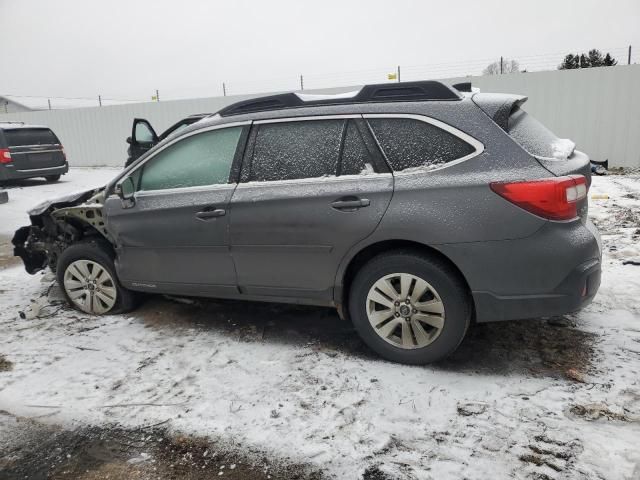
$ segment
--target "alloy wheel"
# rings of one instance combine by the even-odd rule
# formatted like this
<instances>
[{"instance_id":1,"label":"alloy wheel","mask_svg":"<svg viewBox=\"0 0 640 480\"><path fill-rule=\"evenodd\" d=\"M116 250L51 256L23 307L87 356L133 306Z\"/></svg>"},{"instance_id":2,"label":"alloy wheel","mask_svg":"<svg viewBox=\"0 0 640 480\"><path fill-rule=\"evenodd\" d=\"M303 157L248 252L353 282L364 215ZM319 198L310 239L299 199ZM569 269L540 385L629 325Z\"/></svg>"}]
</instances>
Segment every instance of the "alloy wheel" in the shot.
<instances>
[{"instance_id":1,"label":"alloy wheel","mask_svg":"<svg viewBox=\"0 0 640 480\"><path fill-rule=\"evenodd\" d=\"M375 332L387 342L399 348L408 349L422 348L430 344L440 335L445 323L445 312L443 303L438 293L430 284L420 277L407 273L394 273L385 276L376 281L370 289L366 301L366 310L369 321Z\"/></svg>"},{"instance_id":2,"label":"alloy wheel","mask_svg":"<svg viewBox=\"0 0 640 480\"><path fill-rule=\"evenodd\" d=\"M77 260L68 265L64 274L64 287L68 296L74 304L81 310L87 313L100 315L107 312L113 308L116 302L117 292L114 281L109 272L102 265L90 260Z\"/></svg>"}]
</instances>

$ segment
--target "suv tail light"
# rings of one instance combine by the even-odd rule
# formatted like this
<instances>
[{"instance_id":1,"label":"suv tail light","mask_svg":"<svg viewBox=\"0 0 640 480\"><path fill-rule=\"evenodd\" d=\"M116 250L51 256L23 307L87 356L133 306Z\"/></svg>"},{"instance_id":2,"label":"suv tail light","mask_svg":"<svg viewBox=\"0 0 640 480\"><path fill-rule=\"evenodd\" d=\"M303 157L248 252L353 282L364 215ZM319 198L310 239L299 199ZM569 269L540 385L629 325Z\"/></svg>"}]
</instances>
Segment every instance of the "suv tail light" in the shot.
<instances>
[{"instance_id":1,"label":"suv tail light","mask_svg":"<svg viewBox=\"0 0 640 480\"><path fill-rule=\"evenodd\" d=\"M552 220L569 220L577 217L577 203L587 196L587 186L585 177L581 175L573 175L518 182L492 182L489 187L496 193L512 203L538 216Z\"/></svg>"},{"instance_id":2,"label":"suv tail light","mask_svg":"<svg viewBox=\"0 0 640 480\"><path fill-rule=\"evenodd\" d=\"M11 162L12 160L11 154L9 150L10 149L0 149L0 164L6 164Z\"/></svg>"}]
</instances>

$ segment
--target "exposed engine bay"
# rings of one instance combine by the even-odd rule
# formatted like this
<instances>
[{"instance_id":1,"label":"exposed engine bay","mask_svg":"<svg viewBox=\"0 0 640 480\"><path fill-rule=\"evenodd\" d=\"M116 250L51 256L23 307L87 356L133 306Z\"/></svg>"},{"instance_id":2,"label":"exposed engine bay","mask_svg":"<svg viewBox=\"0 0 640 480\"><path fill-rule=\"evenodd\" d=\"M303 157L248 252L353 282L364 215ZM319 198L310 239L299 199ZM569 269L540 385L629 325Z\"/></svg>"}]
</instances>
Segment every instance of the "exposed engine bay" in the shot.
<instances>
[{"instance_id":1,"label":"exposed engine bay","mask_svg":"<svg viewBox=\"0 0 640 480\"><path fill-rule=\"evenodd\" d=\"M113 244L105 227L103 215L103 208L105 187L83 192L72 194L42 203L28 212L31 220L31 225L19 228L13 237L14 255L21 257L28 273L33 274L47 267L55 272L58 257L69 245L85 237L99 235L104 237Z\"/></svg>"}]
</instances>

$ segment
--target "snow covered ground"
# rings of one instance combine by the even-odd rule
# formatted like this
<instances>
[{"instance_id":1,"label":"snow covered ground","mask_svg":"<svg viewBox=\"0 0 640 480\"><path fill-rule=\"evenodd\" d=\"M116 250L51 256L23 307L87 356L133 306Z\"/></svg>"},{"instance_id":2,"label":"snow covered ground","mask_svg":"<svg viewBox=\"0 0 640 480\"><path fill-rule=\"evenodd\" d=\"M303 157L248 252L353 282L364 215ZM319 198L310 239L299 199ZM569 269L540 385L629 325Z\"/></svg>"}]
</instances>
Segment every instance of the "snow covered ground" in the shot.
<instances>
[{"instance_id":1,"label":"snow covered ground","mask_svg":"<svg viewBox=\"0 0 640 480\"><path fill-rule=\"evenodd\" d=\"M28 276L19 264L0 264L0 416L37 418L39 422L68 428L90 425L132 428L164 422L171 432L209 438L232 449L245 450L322 470L327 478L354 479L538 478L639 479L640 471L640 267L626 262L640 259L640 176L596 177L589 194L610 197L591 201L591 215L603 235L604 269L602 285L594 303L583 312L560 319L475 325L458 351L448 361L425 367L408 367L379 360L364 347L351 327L329 309L209 300L186 305L165 298L151 298L137 311L129 315L94 318L55 304L46 308L39 319L21 320L16 313L46 291L51 283L45 275ZM59 184L24 183L10 189L11 202L0 206L0 240L26 221L21 211L49 196L103 183L116 173L110 169L75 169Z\"/></svg>"}]
</instances>

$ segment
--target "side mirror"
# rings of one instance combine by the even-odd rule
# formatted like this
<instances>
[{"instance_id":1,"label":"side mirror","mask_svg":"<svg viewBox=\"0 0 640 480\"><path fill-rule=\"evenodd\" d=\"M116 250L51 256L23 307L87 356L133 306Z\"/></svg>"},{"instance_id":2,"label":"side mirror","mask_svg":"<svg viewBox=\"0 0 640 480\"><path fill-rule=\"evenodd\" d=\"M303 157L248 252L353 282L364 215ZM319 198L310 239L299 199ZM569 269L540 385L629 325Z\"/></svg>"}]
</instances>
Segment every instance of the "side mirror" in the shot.
<instances>
[{"instance_id":1,"label":"side mirror","mask_svg":"<svg viewBox=\"0 0 640 480\"><path fill-rule=\"evenodd\" d=\"M126 141L130 146L132 143L132 138L130 135L129 137L127 137Z\"/></svg>"},{"instance_id":2,"label":"side mirror","mask_svg":"<svg viewBox=\"0 0 640 480\"><path fill-rule=\"evenodd\" d=\"M135 186L134 181L131 177L127 177L115 186L114 191L119 198L124 201L133 199L135 191Z\"/></svg>"}]
</instances>

